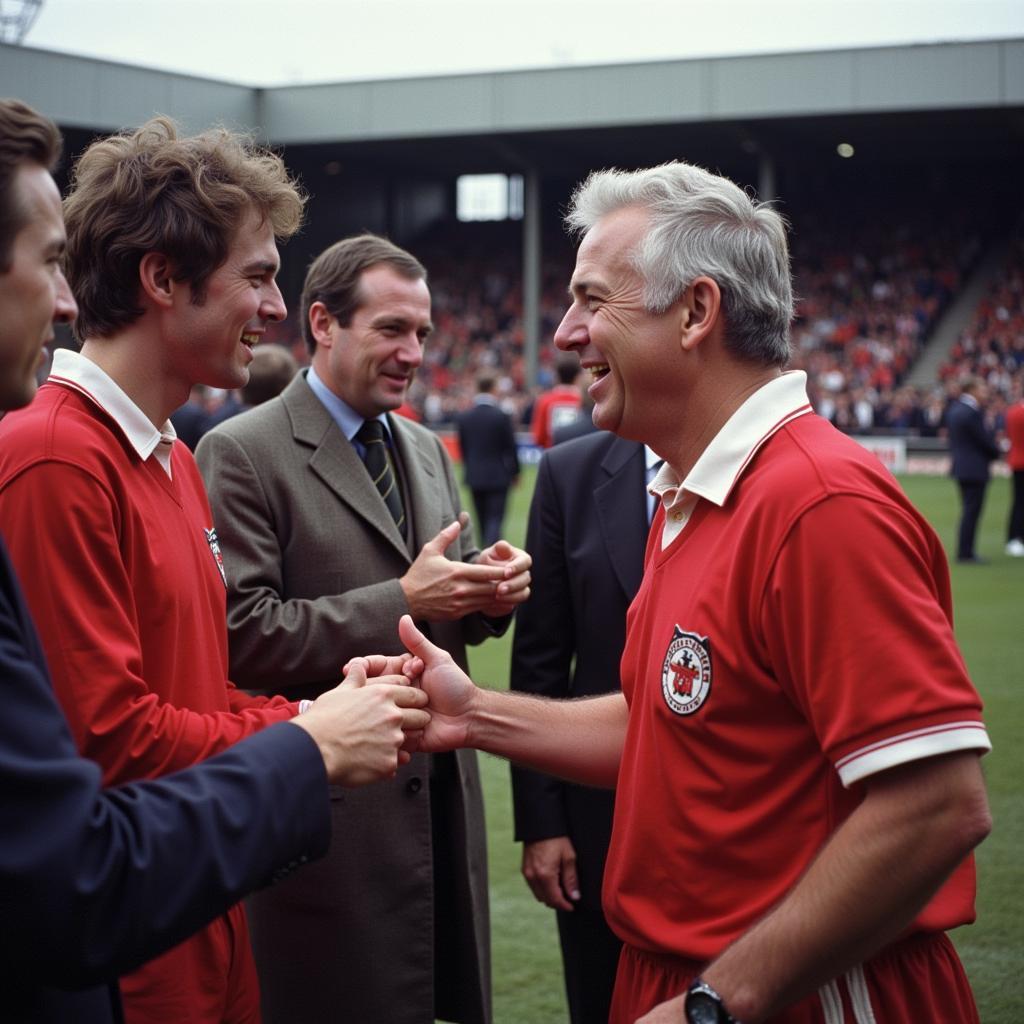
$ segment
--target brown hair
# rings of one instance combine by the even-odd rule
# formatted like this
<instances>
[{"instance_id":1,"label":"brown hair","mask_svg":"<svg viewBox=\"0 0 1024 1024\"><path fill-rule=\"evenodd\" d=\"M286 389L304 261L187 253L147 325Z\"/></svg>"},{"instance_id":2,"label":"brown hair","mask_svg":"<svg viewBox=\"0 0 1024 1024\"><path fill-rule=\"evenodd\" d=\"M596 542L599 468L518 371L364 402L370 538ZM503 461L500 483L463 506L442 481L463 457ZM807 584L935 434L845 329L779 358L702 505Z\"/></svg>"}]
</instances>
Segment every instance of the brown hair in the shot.
<instances>
[{"instance_id":1,"label":"brown hair","mask_svg":"<svg viewBox=\"0 0 1024 1024\"><path fill-rule=\"evenodd\" d=\"M255 406L274 398L287 386L298 371L298 363L289 350L278 344L272 343L265 343L259 345L253 352L253 357L249 367L249 380L241 389L242 401L249 406Z\"/></svg>"},{"instance_id":2,"label":"brown hair","mask_svg":"<svg viewBox=\"0 0 1024 1024\"><path fill-rule=\"evenodd\" d=\"M64 208L68 237L67 276L80 308L75 330L80 339L109 336L132 323L142 314L138 299L140 261L147 252L161 252L172 262L177 280L190 282L193 303L202 304L209 276L225 261L233 236L249 211L255 209L273 228L276 238L290 238L301 225L305 197L277 154L255 145L251 138L219 127L192 137L181 137L174 121L160 115L136 130L95 141L78 160Z\"/></svg>"},{"instance_id":3,"label":"brown hair","mask_svg":"<svg viewBox=\"0 0 1024 1024\"><path fill-rule=\"evenodd\" d=\"M14 196L14 180L19 167L26 163L37 164L52 172L59 158L62 147L60 134L54 123L17 99L0 99L0 272L6 272L10 268L11 252L15 238L24 225L26 214Z\"/></svg>"},{"instance_id":4,"label":"brown hair","mask_svg":"<svg viewBox=\"0 0 1024 1024\"><path fill-rule=\"evenodd\" d=\"M386 264L394 268L397 273L411 280L426 280L427 271L415 257L386 239L372 234L363 234L334 243L316 258L307 271L300 304L303 335L310 354L315 354L317 344L309 324L309 309L314 302L322 302L341 327L348 327L362 300L359 284L363 272L377 265Z\"/></svg>"}]
</instances>

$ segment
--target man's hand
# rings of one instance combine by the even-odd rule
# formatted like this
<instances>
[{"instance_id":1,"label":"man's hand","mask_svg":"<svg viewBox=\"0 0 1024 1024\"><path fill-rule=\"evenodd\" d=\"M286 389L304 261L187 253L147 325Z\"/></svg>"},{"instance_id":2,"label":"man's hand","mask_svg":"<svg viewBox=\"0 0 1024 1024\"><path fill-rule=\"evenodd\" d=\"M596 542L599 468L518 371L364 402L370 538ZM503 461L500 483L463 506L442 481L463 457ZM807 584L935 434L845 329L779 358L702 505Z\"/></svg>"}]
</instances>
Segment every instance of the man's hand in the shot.
<instances>
[{"instance_id":1,"label":"man's hand","mask_svg":"<svg viewBox=\"0 0 1024 1024\"><path fill-rule=\"evenodd\" d=\"M501 583L495 588L493 602L479 609L483 614L491 618L500 618L512 613L516 606L526 601L530 594L531 577L529 570L532 563L531 556L525 551L515 547L504 540L500 540L477 555L476 564L503 568L505 575Z\"/></svg>"},{"instance_id":2,"label":"man's hand","mask_svg":"<svg viewBox=\"0 0 1024 1024\"><path fill-rule=\"evenodd\" d=\"M509 601L498 592L508 578L518 576L517 561L507 558L497 558L469 563L447 558L445 553L468 523L468 516L463 512L458 519L444 528L431 540L426 543L404 576L399 580L412 616L417 621L453 621L491 607L504 607ZM515 582L516 588L521 588L521 583ZM491 550L504 542L498 542Z\"/></svg>"},{"instance_id":3,"label":"man's hand","mask_svg":"<svg viewBox=\"0 0 1024 1024\"><path fill-rule=\"evenodd\" d=\"M395 675L374 680L375 685L367 686L366 670L360 659L354 659L344 681L337 687L321 695L305 713L290 721L310 734L319 747L330 782L352 787L394 776L400 763L405 763L410 755L401 750L406 742L406 733L416 733L427 726L431 716L423 709L427 702L426 695L401 676Z\"/></svg>"},{"instance_id":4,"label":"man's hand","mask_svg":"<svg viewBox=\"0 0 1024 1024\"><path fill-rule=\"evenodd\" d=\"M577 874L575 849L570 839L566 835L523 844L522 873L537 900L556 910L572 911L574 902L580 899Z\"/></svg>"},{"instance_id":5,"label":"man's hand","mask_svg":"<svg viewBox=\"0 0 1024 1024\"><path fill-rule=\"evenodd\" d=\"M470 746L469 726L476 704L477 688L470 678L459 668L448 653L430 642L416 626L410 616L405 615L400 618L398 629L400 640L413 655L405 667L406 673L412 681L422 687L429 701L430 720L420 739L420 749L430 752L439 752Z\"/></svg>"},{"instance_id":6,"label":"man's hand","mask_svg":"<svg viewBox=\"0 0 1024 1024\"><path fill-rule=\"evenodd\" d=\"M655 1007L648 1013L637 1020L636 1024L678 1024L685 1020L684 1012L685 994L662 1003Z\"/></svg>"}]
</instances>

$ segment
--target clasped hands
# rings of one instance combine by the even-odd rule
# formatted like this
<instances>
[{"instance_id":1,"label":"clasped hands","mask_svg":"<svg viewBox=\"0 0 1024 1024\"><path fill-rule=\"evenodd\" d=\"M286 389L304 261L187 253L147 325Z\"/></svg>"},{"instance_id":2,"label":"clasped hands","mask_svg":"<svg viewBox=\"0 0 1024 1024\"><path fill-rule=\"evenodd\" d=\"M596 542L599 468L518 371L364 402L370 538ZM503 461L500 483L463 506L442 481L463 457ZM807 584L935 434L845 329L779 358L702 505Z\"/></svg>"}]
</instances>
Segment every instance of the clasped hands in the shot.
<instances>
[{"instance_id":1,"label":"clasped hands","mask_svg":"<svg viewBox=\"0 0 1024 1024\"><path fill-rule=\"evenodd\" d=\"M431 643L418 628L409 615L403 615L398 624L399 637L408 652L396 655L371 655L352 659L345 666L346 681L354 676L364 685L380 683L390 685L401 680L420 699L418 705L427 721L417 717L406 730L401 763L405 763L411 752L439 752L472 746L471 726L482 692L460 668L446 651Z\"/></svg>"},{"instance_id":2,"label":"clasped hands","mask_svg":"<svg viewBox=\"0 0 1024 1024\"><path fill-rule=\"evenodd\" d=\"M448 558L445 553L469 522L464 513L427 543L400 581L411 613L401 618L398 635L410 653L394 656L375 655L353 659L344 667L344 682L320 696L306 712L290 720L310 734L319 747L330 782L353 787L394 775L416 750L440 752L468 745L468 722L477 688L444 651L430 644L412 620L455 620L476 612L495 619L508 615L529 596L531 556L501 539L468 563Z\"/></svg>"}]
</instances>

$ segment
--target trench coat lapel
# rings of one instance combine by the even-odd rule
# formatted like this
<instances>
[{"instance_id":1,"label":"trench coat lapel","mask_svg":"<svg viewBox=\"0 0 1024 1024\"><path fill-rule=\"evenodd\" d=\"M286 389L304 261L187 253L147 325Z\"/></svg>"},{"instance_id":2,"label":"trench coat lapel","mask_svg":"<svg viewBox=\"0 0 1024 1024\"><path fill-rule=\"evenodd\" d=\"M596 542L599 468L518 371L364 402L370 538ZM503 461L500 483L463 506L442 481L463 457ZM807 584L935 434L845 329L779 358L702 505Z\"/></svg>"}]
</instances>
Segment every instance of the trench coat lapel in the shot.
<instances>
[{"instance_id":1,"label":"trench coat lapel","mask_svg":"<svg viewBox=\"0 0 1024 1024\"><path fill-rule=\"evenodd\" d=\"M611 565L627 599L637 591L641 579L648 528L645 482L646 475L643 446L617 437L600 463L606 478L594 488L594 500L603 538ZM631 507L620 500L619 495L622 489L635 496L635 505Z\"/></svg>"},{"instance_id":2,"label":"trench coat lapel","mask_svg":"<svg viewBox=\"0 0 1024 1024\"><path fill-rule=\"evenodd\" d=\"M409 553L403 538L387 511L355 448L343 435L329 413L309 387L304 374L299 374L281 395L289 415L296 444L307 451L310 470L346 505L386 542L398 550L408 562Z\"/></svg>"}]
</instances>

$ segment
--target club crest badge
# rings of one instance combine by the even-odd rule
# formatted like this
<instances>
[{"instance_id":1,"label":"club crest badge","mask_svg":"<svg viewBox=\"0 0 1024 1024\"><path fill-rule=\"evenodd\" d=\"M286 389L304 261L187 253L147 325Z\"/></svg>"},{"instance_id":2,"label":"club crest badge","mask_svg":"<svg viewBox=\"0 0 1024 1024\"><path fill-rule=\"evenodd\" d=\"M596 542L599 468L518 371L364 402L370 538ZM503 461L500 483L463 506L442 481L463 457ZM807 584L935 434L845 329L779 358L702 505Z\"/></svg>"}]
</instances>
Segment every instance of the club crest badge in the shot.
<instances>
[{"instance_id":1,"label":"club crest badge","mask_svg":"<svg viewBox=\"0 0 1024 1024\"><path fill-rule=\"evenodd\" d=\"M204 528L205 535L216 565L225 588L227 588L226 576L221 551L217 537L215 528L207 529Z\"/></svg>"},{"instance_id":2,"label":"club crest badge","mask_svg":"<svg viewBox=\"0 0 1024 1024\"><path fill-rule=\"evenodd\" d=\"M678 715L685 716L695 713L705 702L710 692L712 679L711 652L709 638L684 631L676 624L663 664L661 681L664 699L670 710Z\"/></svg>"}]
</instances>

